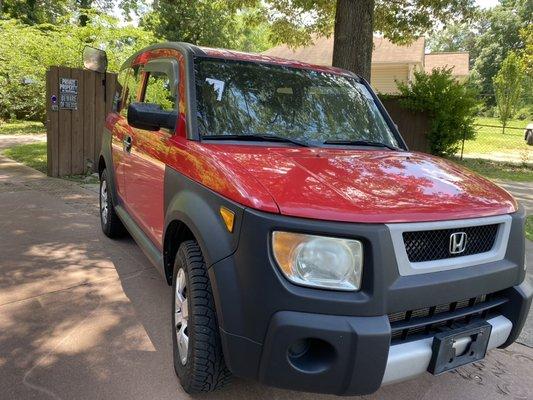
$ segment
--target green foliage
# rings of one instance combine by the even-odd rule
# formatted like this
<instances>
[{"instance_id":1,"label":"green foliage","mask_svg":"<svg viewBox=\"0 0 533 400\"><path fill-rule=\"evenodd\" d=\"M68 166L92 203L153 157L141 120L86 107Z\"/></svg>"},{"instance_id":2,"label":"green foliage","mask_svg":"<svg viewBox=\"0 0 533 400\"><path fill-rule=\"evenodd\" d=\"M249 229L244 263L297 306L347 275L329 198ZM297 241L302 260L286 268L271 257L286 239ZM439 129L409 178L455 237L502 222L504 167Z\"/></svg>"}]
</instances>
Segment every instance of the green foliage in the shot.
<instances>
[{"instance_id":1,"label":"green foliage","mask_svg":"<svg viewBox=\"0 0 533 400\"><path fill-rule=\"evenodd\" d=\"M2 0L0 3L0 16L5 16L9 18L16 19L25 24L32 25L47 23L56 23L60 18L68 15L72 15L76 16L81 25L86 25L91 15L91 10L96 10L109 13L113 10L117 2L113 0ZM118 5L123 12L126 19L129 19L131 13L139 13L146 5L146 0L119 0Z\"/></svg>"},{"instance_id":2,"label":"green foliage","mask_svg":"<svg viewBox=\"0 0 533 400\"><path fill-rule=\"evenodd\" d=\"M69 24L71 19L67 17L61 18L56 25L44 24L30 26L15 20L0 20L0 119L19 119L44 120L45 108L45 74L48 67L54 65L61 65L73 67L82 67L81 53L85 45L103 48L108 52L110 71L117 71L124 60L135 51L155 41L155 37L144 29L131 26L119 26L118 21L112 17L92 12L90 22L84 27Z\"/></svg>"},{"instance_id":3,"label":"green foliage","mask_svg":"<svg viewBox=\"0 0 533 400\"><path fill-rule=\"evenodd\" d=\"M421 36L433 30L435 26L452 21L469 21L474 14L476 8L474 0L416 0L402 1L376 0L375 19L375 30L381 32L394 43L403 44L409 43Z\"/></svg>"},{"instance_id":4,"label":"green foliage","mask_svg":"<svg viewBox=\"0 0 533 400\"><path fill-rule=\"evenodd\" d=\"M476 12L474 22L467 24L456 23L448 24L444 29L433 35L428 42L428 47L433 51L469 51L472 69L471 76L488 106L495 106L494 90L492 78L496 75L508 53L512 51L521 52L533 40L531 36L533 19L533 0L501 0L499 5L491 9ZM529 49L529 55L533 51Z\"/></svg>"},{"instance_id":5,"label":"green foliage","mask_svg":"<svg viewBox=\"0 0 533 400\"><path fill-rule=\"evenodd\" d=\"M169 89L169 82L167 77L162 75L158 76L153 76L152 74L149 78L146 90L145 97L145 101L149 103L154 103L160 105L162 109L170 111L175 108L175 102L171 93Z\"/></svg>"},{"instance_id":6,"label":"green foliage","mask_svg":"<svg viewBox=\"0 0 533 400\"><path fill-rule=\"evenodd\" d=\"M520 35L524 43L524 47L520 54L521 62L523 63L525 75L524 84L524 94L523 99L524 103L528 105L529 111L529 115L533 114L533 23L520 30ZM533 117L529 118L533 120Z\"/></svg>"},{"instance_id":7,"label":"green foliage","mask_svg":"<svg viewBox=\"0 0 533 400\"><path fill-rule=\"evenodd\" d=\"M479 36L476 45L479 53L475 59L474 67L481 93L485 96L486 102L491 105L495 105L495 96L493 82L493 78L497 73L501 67L502 63L510 51L516 51L522 49L524 45L519 33L521 28L531 23L531 17L533 14L533 2L522 0L515 0L511 1L504 1L498 6L488 12L486 21L487 29L485 33Z\"/></svg>"},{"instance_id":8,"label":"green foliage","mask_svg":"<svg viewBox=\"0 0 533 400\"><path fill-rule=\"evenodd\" d=\"M456 153L459 143L463 138L472 139L475 134L473 123L476 106L476 94L467 84L456 81L452 76L451 69L435 69L430 75L423 72L415 72L415 80L413 84L398 83L398 87L402 96L401 103L404 107L414 111L424 111L429 114L432 124L428 137L431 153L438 155L452 155Z\"/></svg>"},{"instance_id":9,"label":"green foliage","mask_svg":"<svg viewBox=\"0 0 533 400\"><path fill-rule=\"evenodd\" d=\"M401 1L375 0L374 30L381 32L395 43L407 43L411 42L437 25L452 20L470 19L475 9L474 0L419 0ZM271 38L274 43L284 43L294 46L308 45L316 34L329 36L333 31L337 1L324 0L235 0L232 3L242 6L254 7L262 13L265 19L272 23L272 31Z\"/></svg>"},{"instance_id":10,"label":"green foliage","mask_svg":"<svg viewBox=\"0 0 533 400\"><path fill-rule=\"evenodd\" d=\"M58 18L68 13L68 0L1 0L2 8L0 14L7 17L17 19L23 23L31 25L45 23L54 23Z\"/></svg>"},{"instance_id":11,"label":"green foliage","mask_svg":"<svg viewBox=\"0 0 533 400\"><path fill-rule=\"evenodd\" d=\"M427 48L432 52L450 52L465 51L469 52L470 60L474 62L476 55L476 43L480 34L485 28L480 19L480 14L478 13L475 20L467 22L461 22L448 24L445 29L443 29L427 37L426 44Z\"/></svg>"},{"instance_id":12,"label":"green foliage","mask_svg":"<svg viewBox=\"0 0 533 400\"><path fill-rule=\"evenodd\" d=\"M159 37L171 41L179 41L188 42L203 46L228 48L249 51L263 51L270 47L269 36L269 26L256 9L250 9L236 6L231 0L198 0L193 2L186 0L160 0L154 6L154 10L142 19L141 25L152 31Z\"/></svg>"},{"instance_id":13,"label":"green foliage","mask_svg":"<svg viewBox=\"0 0 533 400\"><path fill-rule=\"evenodd\" d=\"M524 65L514 52L510 52L502 64L501 68L493 79L499 118L502 124L502 132L505 133L505 129L507 125L507 121L513 118L518 108L523 87L524 75Z\"/></svg>"}]
</instances>

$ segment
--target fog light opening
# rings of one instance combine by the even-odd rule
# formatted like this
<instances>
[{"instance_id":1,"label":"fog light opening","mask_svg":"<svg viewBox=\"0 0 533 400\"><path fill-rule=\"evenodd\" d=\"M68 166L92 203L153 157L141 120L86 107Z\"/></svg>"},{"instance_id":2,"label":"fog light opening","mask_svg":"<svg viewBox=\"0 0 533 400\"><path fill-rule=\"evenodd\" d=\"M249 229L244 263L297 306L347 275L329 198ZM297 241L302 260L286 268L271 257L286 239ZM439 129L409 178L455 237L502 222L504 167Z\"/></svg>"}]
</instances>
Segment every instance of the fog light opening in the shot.
<instances>
[{"instance_id":1,"label":"fog light opening","mask_svg":"<svg viewBox=\"0 0 533 400\"><path fill-rule=\"evenodd\" d=\"M307 338L303 339L299 339L292 343L287 350L287 354L288 360L292 367L304 373L321 373L329 369L333 363L335 356L335 350L331 344L323 340L315 338Z\"/></svg>"}]
</instances>

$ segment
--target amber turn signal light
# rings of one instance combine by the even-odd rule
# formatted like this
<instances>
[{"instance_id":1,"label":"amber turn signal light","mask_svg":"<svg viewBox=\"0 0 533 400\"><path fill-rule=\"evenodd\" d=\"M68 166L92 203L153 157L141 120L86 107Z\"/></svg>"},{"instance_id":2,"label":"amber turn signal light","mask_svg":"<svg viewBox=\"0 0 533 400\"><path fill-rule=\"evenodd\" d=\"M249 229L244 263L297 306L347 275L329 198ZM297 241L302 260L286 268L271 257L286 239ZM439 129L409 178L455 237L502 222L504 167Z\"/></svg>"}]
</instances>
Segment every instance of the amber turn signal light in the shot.
<instances>
[{"instance_id":1,"label":"amber turn signal light","mask_svg":"<svg viewBox=\"0 0 533 400\"><path fill-rule=\"evenodd\" d=\"M234 212L223 206L221 206L219 211L222 218L227 229L230 233L233 232L235 215Z\"/></svg>"}]
</instances>

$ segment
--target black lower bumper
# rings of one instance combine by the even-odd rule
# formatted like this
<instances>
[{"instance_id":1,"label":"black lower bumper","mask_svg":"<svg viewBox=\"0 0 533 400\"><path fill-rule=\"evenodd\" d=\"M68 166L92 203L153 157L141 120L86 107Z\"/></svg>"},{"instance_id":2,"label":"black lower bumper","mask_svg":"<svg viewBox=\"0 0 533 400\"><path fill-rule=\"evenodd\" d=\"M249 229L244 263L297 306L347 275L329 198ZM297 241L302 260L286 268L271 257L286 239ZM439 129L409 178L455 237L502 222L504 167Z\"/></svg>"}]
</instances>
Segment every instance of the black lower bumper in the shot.
<instances>
[{"instance_id":1,"label":"black lower bumper","mask_svg":"<svg viewBox=\"0 0 533 400\"><path fill-rule=\"evenodd\" d=\"M362 395L374 392L381 386L388 359L391 337L391 328L387 316L373 317L354 317L304 313L289 311L281 311L274 314L270 321L264 343L260 343L222 331L221 334L227 365L233 373L239 376L256 379L265 384L282 388L312 392L342 395ZM504 291L509 300L498 311L513 323L511 332L502 347L510 345L519 335L530 308L533 290L529 284L525 283Z\"/></svg>"}]
</instances>

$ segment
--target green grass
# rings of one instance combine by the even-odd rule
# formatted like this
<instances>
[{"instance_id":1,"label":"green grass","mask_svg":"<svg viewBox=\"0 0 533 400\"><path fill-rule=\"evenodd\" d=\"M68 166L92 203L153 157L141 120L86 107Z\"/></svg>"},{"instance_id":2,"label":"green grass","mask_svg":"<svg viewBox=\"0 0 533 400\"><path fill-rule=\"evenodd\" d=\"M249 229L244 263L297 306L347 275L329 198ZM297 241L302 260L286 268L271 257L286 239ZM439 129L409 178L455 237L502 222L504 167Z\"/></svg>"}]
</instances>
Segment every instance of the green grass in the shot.
<instances>
[{"instance_id":1,"label":"green grass","mask_svg":"<svg viewBox=\"0 0 533 400\"><path fill-rule=\"evenodd\" d=\"M46 173L47 167L47 146L45 142L40 143L35 143L19 145L6 149L3 153L8 157L12 159L44 173Z\"/></svg>"},{"instance_id":2,"label":"green grass","mask_svg":"<svg viewBox=\"0 0 533 400\"><path fill-rule=\"evenodd\" d=\"M466 159L460 160L456 158L452 158L453 161L466 167L481 175L490 179L503 180L522 182L533 182L533 168L530 166L511 163L500 162L481 159Z\"/></svg>"},{"instance_id":3,"label":"green grass","mask_svg":"<svg viewBox=\"0 0 533 400\"><path fill-rule=\"evenodd\" d=\"M533 161L533 147L527 145L524 139L524 130L529 121L511 120L508 124L508 128L520 128L518 129L506 129L505 134L502 133L501 122L496 118L480 117L475 120L476 135L476 139L465 141L464 153L478 153L482 154L495 152L502 153L511 153L518 154L520 157L528 155L529 161Z\"/></svg>"},{"instance_id":4,"label":"green grass","mask_svg":"<svg viewBox=\"0 0 533 400\"><path fill-rule=\"evenodd\" d=\"M533 241L533 215L529 215L526 220L526 238L532 241Z\"/></svg>"},{"instance_id":5,"label":"green grass","mask_svg":"<svg viewBox=\"0 0 533 400\"><path fill-rule=\"evenodd\" d=\"M501 127L501 123L499 119L495 117L477 117L475 123L481 125L493 125ZM512 120L509 120L507 125L508 127L519 128L524 129L525 127L530 121L526 120L521 120L516 119Z\"/></svg>"},{"instance_id":6,"label":"green grass","mask_svg":"<svg viewBox=\"0 0 533 400\"><path fill-rule=\"evenodd\" d=\"M38 134L42 134L47 133L43 123L35 121L25 121L19 120L21 121L0 122L0 135L21 135Z\"/></svg>"},{"instance_id":7,"label":"green grass","mask_svg":"<svg viewBox=\"0 0 533 400\"><path fill-rule=\"evenodd\" d=\"M41 143L26 144L14 146L4 150L3 154L12 159L46 174L47 170L47 146L45 141ZM91 175L73 175L71 176L64 176L63 179L69 180L81 184L93 184L99 182L98 178Z\"/></svg>"}]
</instances>

